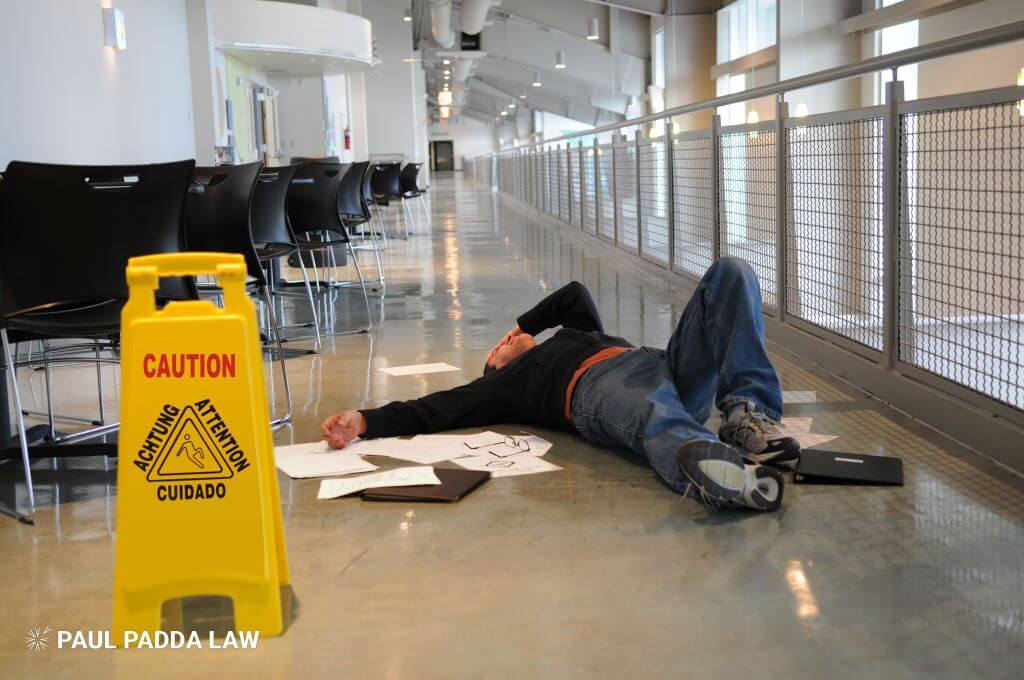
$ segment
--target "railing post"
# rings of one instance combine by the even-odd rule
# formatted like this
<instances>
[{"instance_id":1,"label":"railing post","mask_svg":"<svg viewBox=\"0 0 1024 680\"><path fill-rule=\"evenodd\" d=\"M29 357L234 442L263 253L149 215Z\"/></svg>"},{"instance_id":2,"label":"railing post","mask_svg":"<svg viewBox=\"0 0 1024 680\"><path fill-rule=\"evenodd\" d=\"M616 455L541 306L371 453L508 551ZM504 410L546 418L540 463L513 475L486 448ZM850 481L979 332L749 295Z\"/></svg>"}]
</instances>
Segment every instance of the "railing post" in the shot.
<instances>
[{"instance_id":1,"label":"railing post","mask_svg":"<svg viewBox=\"0 0 1024 680\"><path fill-rule=\"evenodd\" d=\"M642 226L643 222L641 204L640 160L640 149L641 127L639 125L634 131L634 154L635 184L635 203L637 238L637 253L638 257L642 258L643 250L643 230Z\"/></svg>"},{"instance_id":2,"label":"railing post","mask_svg":"<svg viewBox=\"0 0 1024 680\"><path fill-rule=\"evenodd\" d=\"M592 159L594 175L595 190L595 237L599 236L601 232L602 210L601 200L600 171L599 145L597 135L595 135L593 141L593 157Z\"/></svg>"},{"instance_id":3,"label":"railing post","mask_svg":"<svg viewBox=\"0 0 1024 680\"><path fill-rule=\"evenodd\" d=\"M616 139L619 135L613 132L611 146L611 164L610 191L612 198L613 241L617 246L619 242L619 233L618 204L619 200L617 192L617 182Z\"/></svg>"},{"instance_id":4,"label":"railing post","mask_svg":"<svg viewBox=\"0 0 1024 680\"><path fill-rule=\"evenodd\" d=\"M884 278L883 298L884 302L883 331L883 357L886 368L893 370L898 357L899 283L898 278L899 256L899 193L898 188L900 159L899 154L900 128L898 106L903 100L903 83L897 80L894 68L892 81L886 83L886 99L883 120L883 207L883 256Z\"/></svg>"},{"instance_id":5,"label":"railing post","mask_svg":"<svg viewBox=\"0 0 1024 680\"><path fill-rule=\"evenodd\" d=\"M666 208L667 248L667 268L671 271L674 260L675 246L674 209L674 172L673 149L673 124L671 118L666 118L664 127L665 141L665 156L666 168L665 172L666 186Z\"/></svg>"},{"instance_id":6,"label":"railing post","mask_svg":"<svg viewBox=\"0 0 1024 680\"><path fill-rule=\"evenodd\" d=\"M579 190L577 195L579 199L579 225L582 232L585 218L585 211L584 207L585 199L584 188L585 190L585 170L584 163L585 155L583 150L584 146L582 139L578 142L577 148L579 176L578 181Z\"/></svg>"},{"instance_id":7,"label":"railing post","mask_svg":"<svg viewBox=\"0 0 1024 680\"><path fill-rule=\"evenodd\" d=\"M788 293L787 286L787 264L786 257L787 249L786 236L788 232L786 202L788 195L786 164L786 132L785 121L788 116L788 105L784 99L784 95L779 94L776 99L775 142L775 166L777 238L776 267L776 300L777 304L776 315L784 323L786 318Z\"/></svg>"},{"instance_id":8,"label":"railing post","mask_svg":"<svg viewBox=\"0 0 1024 680\"><path fill-rule=\"evenodd\" d=\"M711 133L711 172L712 194L712 260L716 261L721 255L720 202L721 204L720 177L720 151L719 132L721 125L721 120L719 114L714 114L712 118Z\"/></svg>"}]
</instances>

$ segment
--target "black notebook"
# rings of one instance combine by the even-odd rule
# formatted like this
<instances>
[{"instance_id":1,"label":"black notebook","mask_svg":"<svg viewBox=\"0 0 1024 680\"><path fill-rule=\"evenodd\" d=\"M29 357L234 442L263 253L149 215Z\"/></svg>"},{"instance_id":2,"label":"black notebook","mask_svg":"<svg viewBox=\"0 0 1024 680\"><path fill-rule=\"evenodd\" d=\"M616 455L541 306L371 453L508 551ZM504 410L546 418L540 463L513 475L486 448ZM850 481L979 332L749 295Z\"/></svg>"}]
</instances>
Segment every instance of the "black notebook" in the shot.
<instances>
[{"instance_id":1,"label":"black notebook","mask_svg":"<svg viewBox=\"0 0 1024 680\"><path fill-rule=\"evenodd\" d=\"M434 468L434 472L441 481L441 485L433 485L394 487L387 487L367 489L362 492L362 499L372 501L410 501L433 502L456 502L470 493L491 477L490 472L456 469Z\"/></svg>"},{"instance_id":2,"label":"black notebook","mask_svg":"<svg viewBox=\"0 0 1024 680\"><path fill-rule=\"evenodd\" d=\"M824 484L903 485L903 467L901 458L883 456L845 453L814 449L802 451L799 462L794 473L794 483Z\"/></svg>"}]
</instances>

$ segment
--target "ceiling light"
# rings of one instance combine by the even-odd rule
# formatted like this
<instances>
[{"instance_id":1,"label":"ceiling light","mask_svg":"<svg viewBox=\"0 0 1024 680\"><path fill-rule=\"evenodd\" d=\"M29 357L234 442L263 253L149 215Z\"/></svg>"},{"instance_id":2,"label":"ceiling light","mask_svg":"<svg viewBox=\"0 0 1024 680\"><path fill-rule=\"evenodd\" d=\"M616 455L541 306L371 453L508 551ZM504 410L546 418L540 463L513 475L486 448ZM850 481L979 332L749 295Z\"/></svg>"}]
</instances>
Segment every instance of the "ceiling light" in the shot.
<instances>
[{"instance_id":1,"label":"ceiling light","mask_svg":"<svg viewBox=\"0 0 1024 680\"><path fill-rule=\"evenodd\" d=\"M445 76L449 76L451 74L451 70L447 69L446 68L443 72L443 73Z\"/></svg>"},{"instance_id":2,"label":"ceiling light","mask_svg":"<svg viewBox=\"0 0 1024 680\"><path fill-rule=\"evenodd\" d=\"M403 20L405 22L411 22L412 18L411 11L407 9L404 13Z\"/></svg>"},{"instance_id":3,"label":"ceiling light","mask_svg":"<svg viewBox=\"0 0 1024 680\"><path fill-rule=\"evenodd\" d=\"M451 60L447 58L446 58L442 60L442 64L445 65L449 65L451 64Z\"/></svg>"},{"instance_id":4,"label":"ceiling light","mask_svg":"<svg viewBox=\"0 0 1024 680\"><path fill-rule=\"evenodd\" d=\"M539 71L535 71L534 76L532 83L532 87L541 87L542 85L541 79Z\"/></svg>"},{"instance_id":5,"label":"ceiling light","mask_svg":"<svg viewBox=\"0 0 1024 680\"><path fill-rule=\"evenodd\" d=\"M422 61L419 57L411 56L403 58L403 62L408 63L414 63Z\"/></svg>"},{"instance_id":6,"label":"ceiling light","mask_svg":"<svg viewBox=\"0 0 1024 680\"><path fill-rule=\"evenodd\" d=\"M586 37L587 40L594 41L599 40L600 36L599 33L599 21L597 17L589 19L588 29Z\"/></svg>"},{"instance_id":7,"label":"ceiling light","mask_svg":"<svg viewBox=\"0 0 1024 680\"><path fill-rule=\"evenodd\" d=\"M510 109L514 109L516 108L516 104L514 102L509 104L508 104L507 108Z\"/></svg>"},{"instance_id":8,"label":"ceiling light","mask_svg":"<svg viewBox=\"0 0 1024 680\"><path fill-rule=\"evenodd\" d=\"M453 98L451 91L443 91L438 94L438 104L444 106L449 106L452 104Z\"/></svg>"},{"instance_id":9,"label":"ceiling light","mask_svg":"<svg viewBox=\"0 0 1024 680\"><path fill-rule=\"evenodd\" d=\"M439 106L439 114L442 119L447 119L450 115L450 106Z\"/></svg>"},{"instance_id":10,"label":"ceiling light","mask_svg":"<svg viewBox=\"0 0 1024 680\"><path fill-rule=\"evenodd\" d=\"M508 114L509 113L505 110L501 110L503 111L500 111L500 116L507 116Z\"/></svg>"},{"instance_id":11,"label":"ceiling light","mask_svg":"<svg viewBox=\"0 0 1024 680\"><path fill-rule=\"evenodd\" d=\"M527 98L527 95L524 90L524 92L519 95L519 99L524 100L528 99Z\"/></svg>"},{"instance_id":12,"label":"ceiling light","mask_svg":"<svg viewBox=\"0 0 1024 680\"><path fill-rule=\"evenodd\" d=\"M102 13L104 28L104 45L118 50L122 50L126 49L126 30L124 14L122 10L118 8L103 8Z\"/></svg>"},{"instance_id":13,"label":"ceiling light","mask_svg":"<svg viewBox=\"0 0 1024 680\"><path fill-rule=\"evenodd\" d=\"M566 69L565 55L563 51L556 52L556 56L555 69Z\"/></svg>"}]
</instances>

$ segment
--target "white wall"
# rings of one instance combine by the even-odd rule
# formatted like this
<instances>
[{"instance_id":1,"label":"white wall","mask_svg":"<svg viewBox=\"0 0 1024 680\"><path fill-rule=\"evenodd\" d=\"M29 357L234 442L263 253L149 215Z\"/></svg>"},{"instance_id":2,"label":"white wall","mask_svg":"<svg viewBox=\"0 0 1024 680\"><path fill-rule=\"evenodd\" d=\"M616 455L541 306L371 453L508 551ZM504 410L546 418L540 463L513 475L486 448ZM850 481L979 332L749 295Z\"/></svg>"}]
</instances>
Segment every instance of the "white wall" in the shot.
<instances>
[{"instance_id":1,"label":"white wall","mask_svg":"<svg viewBox=\"0 0 1024 680\"><path fill-rule=\"evenodd\" d=\"M292 156L326 156L324 108L324 94L321 76L307 76L277 77L271 76L268 84L278 90L278 110L281 147L286 163Z\"/></svg>"},{"instance_id":2,"label":"white wall","mask_svg":"<svg viewBox=\"0 0 1024 680\"><path fill-rule=\"evenodd\" d=\"M460 172L463 168L463 158L471 159L481 155L497 151L496 131L494 127L470 118L462 117L458 123L452 123L430 126L430 141L444 141L449 140L453 142L453 153L455 161L455 170Z\"/></svg>"},{"instance_id":3,"label":"white wall","mask_svg":"<svg viewBox=\"0 0 1024 680\"><path fill-rule=\"evenodd\" d=\"M4 93L0 116L0 168L13 159L69 163L135 163L177 160L195 157L189 51L184 0L117 0L117 6L124 11L127 31L127 50L119 51L104 46L101 6L110 0L3 0L0 6L0 92Z\"/></svg>"},{"instance_id":4,"label":"white wall","mask_svg":"<svg viewBox=\"0 0 1024 680\"><path fill-rule=\"evenodd\" d=\"M363 3L362 15L371 21L381 64L379 71L364 75L368 152L371 157L387 154L402 155L406 161L425 162L425 157L421 156L425 147L421 138L426 132L426 126L416 125L417 113L424 101L413 101L418 93L415 71L421 69L420 63L407 63L402 61L412 52L411 22L403 22L403 15L408 6L408 0L372 0Z\"/></svg>"}]
</instances>

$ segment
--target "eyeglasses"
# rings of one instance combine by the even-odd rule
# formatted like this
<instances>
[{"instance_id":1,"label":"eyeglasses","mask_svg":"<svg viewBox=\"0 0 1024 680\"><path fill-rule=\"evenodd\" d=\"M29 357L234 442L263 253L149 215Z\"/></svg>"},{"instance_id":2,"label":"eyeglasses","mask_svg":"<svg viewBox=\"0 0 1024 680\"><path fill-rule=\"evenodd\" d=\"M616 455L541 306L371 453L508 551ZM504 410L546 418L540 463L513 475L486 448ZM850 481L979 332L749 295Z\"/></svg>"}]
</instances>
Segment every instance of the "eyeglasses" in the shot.
<instances>
[{"instance_id":1,"label":"eyeglasses","mask_svg":"<svg viewBox=\"0 0 1024 680\"><path fill-rule=\"evenodd\" d=\"M476 451L483 449L495 456L500 457L504 457L530 451L530 443L524 439L520 439L507 435L500 441L496 441L488 443L481 443L471 444L467 442L462 442L470 449Z\"/></svg>"}]
</instances>

